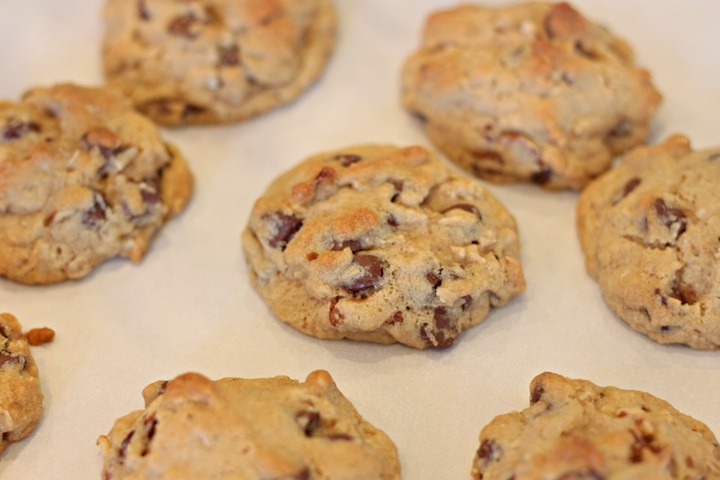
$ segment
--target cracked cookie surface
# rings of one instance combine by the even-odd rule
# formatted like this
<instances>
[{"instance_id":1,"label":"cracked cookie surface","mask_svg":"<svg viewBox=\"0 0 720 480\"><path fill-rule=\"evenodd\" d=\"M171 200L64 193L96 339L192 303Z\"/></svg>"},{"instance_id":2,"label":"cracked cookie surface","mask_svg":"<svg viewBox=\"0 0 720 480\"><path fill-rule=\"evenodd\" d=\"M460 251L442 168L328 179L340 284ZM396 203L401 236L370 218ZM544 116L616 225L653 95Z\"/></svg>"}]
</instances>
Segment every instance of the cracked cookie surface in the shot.
<instances>
[{"instance_id":1,"label":"cracked cookie surface","mask_svg":"<svg viewBox=\"0 0 720 480\"><path fill-rule=\"evenodd\" d=\"M658 146L637 148L621 159L619 166L591 183L580 196L577 212L578 232L589 274L599 282L604 298L613 311L635 329L661 343L682 343L696 349L711 350L720 348L720 194L717 187L720 176L720 148L693 152L686 137L675 135Z\"/></svg>"},{"instance_id":2,"label":"cracked cookie surface","mask_svg":"<svg viewBox=\"0 0 720 480\"><path fill-rule=\"evenodd\" d=\"M309 87L323 71L334 42L336 20L332 0L189 0L180 2L173 0L108 0L105 7L106 32L103 47L105 73L110 86L115 87L132 99L138 109L158 122L165 124L220 123L247 119L292 100Z\"/></svg>"},{"instance_id":3,"label":"cracked cookie surface","mask_svg":"<svg viewBox=\"0 0 720 480\"><path fill-rule=\"evenodd\" d=\"M22 283L45 284L83 277L105 260L118 256L140 262L152 237L168 219L184 209L192 189L192 178L182 157L176 149L163 142L155 125L132 109L125 101L104 91L67 85L28 91L19 103L0 102L0 275Z\"/></svg>"},{"instance_id":4,"label":"cracked cookie surface","mask_svg":"<svg viewBox=\"0 0 720 480\"><path fill-rule=\"evenodd\" d=\"M448 348L461 332L485 319L491 307L502 306L524 290L525 284L519 257L520 247L514 219L487 188L470 179L456 175L422 147L358 146L314 156L277 178L255 204L243 237L243 247L253 285L280 319L304 333L321 338L342 338L383 343L399 342L417 348Z\"/></svg>"},{"instance_id":5,"label":"cracked cookie surface","mask_svg":"<svg viewBox=\"0 0 720 480\"><path fill-rule=\"evenodd\" d=\"M407 60L402 71L402 92L404 106L419 119L430 139L457 164L478 176L494 182L531 181L550 189L581 188L591 179L609 168L613 157L645 141L649 130L649 120L660 101L660 96L651 83L649 73L635 66L632 52L626 43L584 18L568 4L534 3L503 7L462 6L432 14L425 25L420 49Z\"/></svg>"},{"instance_id":6,"label":"cracked cookie surface","mask_svg":"<svg viewBox=\"0 0 720 480\"><path fill-rule=\"evenodd\" d=\"M27 437L35 427L41 415L43 396L40 389L37 365L30 353L28 343L23 337L21 325L14 316L6 313L0 313L0 454L6 448L9 443L18 441Z\"/></svg>"},{"instance_id":7,"label":"cracked cookie surface","mask_svg":"<svg viewBox=\"0 0 720 480\"><path fill-rule=\"evenodd\" d=\"M259 480L400 480L400 468L396 447L386 434L366 422L337 388L330 375L324 371L314 371L301 383L286 377L263 379L228 378L212 381L196 373L184 374L169 382L157 382L146 387L143 393L147 409L130 413L117 421L108 435L97 441L104 453L103 478L107 480L171 478L175 480Z\"/></svg>"},{"instance_id":8,"label":"cracked cookie surface","mask_svg":"<svg viewBox=\"0 0 720 480\"><path fill-rule=\"evenodd\" d=\"M481 430L480 445L473 461L472 475L475 479L492 480L590 479L595 480L648 479L676 479L695 480L720 478L720 451L717 440L706 425L678 411L665 401L644 392L597 386L588 381L569 379L553 373L544 373L534 378L530 386L530 406L522 411L498 416Z\"/></svg>"}]
</instances>

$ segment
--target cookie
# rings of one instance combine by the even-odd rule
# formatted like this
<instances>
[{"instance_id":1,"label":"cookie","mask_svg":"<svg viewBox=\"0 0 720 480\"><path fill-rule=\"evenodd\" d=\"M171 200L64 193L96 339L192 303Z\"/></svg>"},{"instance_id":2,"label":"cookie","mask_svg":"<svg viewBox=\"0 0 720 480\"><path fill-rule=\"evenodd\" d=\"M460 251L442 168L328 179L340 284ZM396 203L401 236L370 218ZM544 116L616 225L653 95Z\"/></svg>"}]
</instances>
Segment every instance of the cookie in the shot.
<instances>
[{"instance_id":1,"label":"cookie","mask_svg":"<svg viewBox=\"0 0 720 480\"><path fill-rule=\"evenodd\" d=\"M476 479L488 480L653 479L720 479L720 451L717 440L706 425L678 411L665 401L644 392L597 386L588 381L570 379L551 373L544 373L534 378L530 386L530 406L520 412L514 412L496 417L480 432L480 445L473 461L472 476Z\"/></svg>"},{"instance_id":2,"label":"cookie","mask_svg":"<svg viewBox=\"0 0 720 480\"><path fill-rule=\"evenodd\" d=\"M0 102L0 275L26 284L45 284L83 277L105 260L118 256L140 262L153 236L167 220L184 209L192 189L192 178L181 154L173 147L163 142L156 127L147 119L134 111L124 100L101 90L66 85L28 91L19 103Z\"/></svg>"},{"instance_id":3,"label":"cookie","mask_svg":"<svg viewBox=\"0 0 720 480\"><path fill-rule=\"evenodd\" d=\"M417 348L448 348L462 331L480 322L493 306L501 306L523 291L525 286L519 255L519 242L514 219L489 190L472 180L456 175L422 147L358 146L314 156L277 178L254 206L242 242L252 284L280 319L304 333L321 338L340 338L383 343L399 342Z\"/></svg>"},{"instance_id":4,"label":"cookie","mask_svg":"<svg viewBox=\"0 0 720 480\"><path fill-rule=\"evenodd\" d=\"M9 443L21 440L30 435L37 423L42 411L43 396L40 390L38 370L29 349L28 342L23 338L21 325L13 315L5 313L0 313L0 452L1 454Z\"/></svg>"},{"instance_id":5,"label":"cookie","mask_svg":"<svg viewBox=\"0 0 720 480\"><path fill-rule=\"evenodd\" d=\"M711 350L720 348L720 192L717 187L720 176L720 147L701 151L693 151L687 138L677 135L657 146L639 148L624 156L619 166L592 182L580 196L577 211L577 227L589 274L598 281L605 301L616 314L636 330L661 343L682 343L696 349Z\"/></svg>"},{"instance_id":6,"label":"cookie","mask_svg":"<svg viewBox=\"0 0 720 480\"><path fill-rule=\"evenodd\" d=\"M106 29L103 47L104 68L108 83L133 100L136 107L156 121L167 125L221 123L247 119L289 102L306 90L321 75L334 44L336 20L332 0L127 0L107 0L104 11Z\"/></svg>"},{"instance_id":7,"label":"cookie","mask_svg":"<svg viewBox=\"0 0 720 480\"><path fill-rule=\"evenodd\" d=\"M186 373L169 382L155 382L143 391L147 409L133 412L119 419L107 436L101 436L98 442L104 453L103 478L110 480L171 478L175 480L254 480L258 479L297 480L400 480L400 466L395 446L386 434L366 422L338 389L327 371L314 371L303 384L286 377L255 379L226 378L214 382L197 373Z\"/></svg>"},{"instance_id":8,"label":"cookie","mask_svg":"<svg viewBox=\"0 0 720 480\"><path fill-rule=\"evenodd\" d=\"M402 73L402 99L405 107L419 119L430 139L458 165L480 177L494 182L531 181L550 189L581 188L591 179L609 168L614 156L644 142L649 132L649 120L662 98L651 83L649 72L636 67L630 47L603 28L587 20L568 4L531 3L504 7L462 6L432 14L424 27L421 47L406 61Z\"/></svg>"}]
</instances>

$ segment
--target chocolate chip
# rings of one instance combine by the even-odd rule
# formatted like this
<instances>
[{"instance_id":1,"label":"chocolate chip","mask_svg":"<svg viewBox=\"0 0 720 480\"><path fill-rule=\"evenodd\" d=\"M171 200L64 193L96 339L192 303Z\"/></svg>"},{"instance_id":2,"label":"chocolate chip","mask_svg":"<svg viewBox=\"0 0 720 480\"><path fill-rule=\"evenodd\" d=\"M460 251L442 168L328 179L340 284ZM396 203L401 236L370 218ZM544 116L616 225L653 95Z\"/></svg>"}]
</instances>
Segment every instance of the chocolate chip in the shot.
<instances>
[{"instance_id":1,"label":"chocolate chip","mask_svg":"<svg viewBox=\"0 0 720 480\"><path fill-rule=\"evenodd\" d=\"M393 185L394 187L395 192L391 198L391 202L395 202L404 188L404 184L403 181L393 180L389 180L389 183Z\"/></svg>"},{"instance_id":2,"label":"chocolate chip","mask_svg":"<svg viewBox=\"0 0 720 480\"><path fill-rule=\"evenodd\" d=\"M626 137L630 135L632 131L631 124L626 120L622 120L612 128L608 134L612 137L619 138Z\"/></svg>"},{"instance_id":3,"label":"chocolate chip","mask_svg":"<svg viewBox=\"0 0 720 480\"><path fill-rule=\"evenodd\" d=\"M398 223L396 219L393 215L389 215L387 219L387 223L392 227L397 227L398 225Z\"/></svg>"},{"instance_id":4,"label":"chocolate chip","mask_svg":"<svg viewBox=\"0 0 720 480\"><path fill-rule=\"evenodd\" d=\"M0 350L0 368L4 365L21 365L21 367L24 367L26 359L22 354L12 353L6 350Z\"/></svg>"},{"instance_id":5,"label":"chocolate chip","mask_svg":"<svg viewBox=\"0 0 720 480\"><path fill-rule=\"evenodd\" d=\"M141 197L144 202L148 204L153 205L161 202L161 198L159 194L147 187L140 186L140 191Z\"/></svg>"},{"instance_id":6,"label":"chocolate chip","mask_svg":"<svg viewBox=\"0 0 720 480\"><path fill-rule=\"evenodd\" d=\"M184 105L182 116L184 118L195 116L203 113L207 111L205 107L198 105L188 103Z\"/></svg>"},{"instance_id":7,"label":"chocolate chip","mask_svg":"<svg viewBox=\"0 0 720 480\"><path fill-rule=\"evenodd\" d=\"M445 209L442 213L444 214L452 210L459 209L473 214L477 216L479 220L483 220L482 214L476 206L469 204L457 204Z\"/></svg>"},{"instance_id":8,"label":"chocolate chip","mask_svg":"<svg viewBox=\"0 0 720 480\"><path fill-rule=\"evenodd\" d=\"M538 402L542 397L542 396L545 392L543 385L539 382L537 382L534 387L531 393L530 402L531 406L532 405Z\"/></svg>"},{"instance_id":9,"label":"chocolate chip","mask_svg":"<svg viewBox=\"0 0 720 480\"><path fill-rule=\"evenodd\" d=\"M556 478L556 480L578 480L583 479L600 480L604 480L605 478L601 473L596 470L592 469L582 469L568 472Z\"/></svg>"},{"instance_id":10,"label":"chocolate chip","mask_svg":"<svg viewBox=\"0 0 720 480\"><path fill-rule=\"evenodd\" d=\"M320 414L315 411L309 411L301 411L296 414L295 419L300 426L303 430L305 435L308 437L312 436L313 432L319 427L320 423Z\"/></svg>"},{"instance_id":11,"label":"chocolate chip","mask_svg":"<svg viewBox=\"0 0 720 480\"><path fill-rule=\"evenodd\" d=\"M641 182L641 178L634 177L627 181L623 187L622 191L615 196L612 200L613 206L626 197L639 186Z\"/></svg>"},{"instance_id":12,"label":"chocolate chip","mask_svg":"<svg viewBox=\"0 0 720 480\"><path fill-rule=\"evenodd\" d=\"M311 480L312 478L311 473L308 467L304 467L304 468L296 473L289 475L284 475L280 477L275 477L269 480Z\"/></svg>"},{"instance_id":13,"label":"chocolate chip","mask_svg":"<svg viewBox=\"0 0 720 480\"><path fill-rule=\"evenodd\" d=\"M334 433L327 435L326 438L333 441L352 441L353 437L349 435L342 433Z\"/></svg>"},{"instance_id":14,"label":"chocolate chip","mask_svg":"<svg viewBox=\"0 0 720 480\"><path fill-rule=\"evenodd\" d=\"M135 430L131 430L122 441L118 452L118 456L121 461L123 460L126 455L128 447L135 433Z\"/></svg>"},{"instance_id":15,"label":"chocolate chip","mask_svg":"<svg viewBox=\"0 0 720 480\"><path fill-rule=\"evenodd\" d=\"M672 328L672 327L668 325L664 325L660 327L662 332L667 332L671 330Z\"/></svg>"},{"instance_id":16,"label":"chocolate chip","mask_svg":"<svg viewBox=\"0 0 720 480\"><path fill-rule=\"evenodd\" d=\"M40 125L32 121L25 122L14 118L10 118L4 127L2 136L3 140L8 141L17 139L29 132L39 133L41 129Z\"/></svg>"},{"instance_id":17,"label":"chocolate chip","mask_svg":"<svg viewBox=\"0 0 720 480\"><path fill-rule=\"evenodd\" d=\"M446 329L454 326L452 320L448 314L446 307L436 307L434 311L434 319L437 327L442 329Z\"/></svg>"},{"instance_id":18,"label":"chocolate chip","mask_svg":"<svg viewBox=\"0 0 720 480\"><path fill-rule=\"evenodd\" d=\"M687 304L691 305L696 303L698 300L698 295L693 286L689 284L684 283L680 280L676 280L672 286L672 292L671 297L675 298L681 301L682 304Z\"/></svg>"},{"instance_id":19,"label":"chocolate chip","mask_svg":"<svg viewBox=\"0 0 720 480\"><path fill-rule=\"evenodd\" d=\"M184 15L176 17L169 23L167 29L170 34L174 36L183 37L189 39L193 39L198 37L200 32L193 27L200 21L192 12Z\"/></svg>"},{"instance_id":20,"label":"chocolate chip","mask_svg":"<svg viewBox=\"0 0 720 480\"><path fill-rule=\"evenodd\" d=\"M152 17L150 12L147 7L146 1L144 0L138 0L137 3L137 13L139 18L145 21L149 21Z\"/></svg>"},{"instance_id":21,"label":"chocolate chip","mask_svg":"<svg viewBox=\"0 0 720 480\"><path fill-rule=\"evenodd\" d=\"M56 211L52 211L47 217L46 216L43 222L44 226L47 227L52 223L57 213Z\"/></svg>"},{"instance_id":22,"label":"chocolate chip","mask_svg":"<svg viewBox=\"0 0 720 480\"><path fill-rule=\"evenodd\" d=\"M336 326L340 324L344 318L344 314L341 313L337 307L337 304L341 297L337 297L330 302L329 316L329 321L331 325Z\"/></svg>"},{"instance_id":23,"label":"chocolate chip","mask_svg":"<svg viewBox=\"0 0 720 480\"><path fill-rule=\"evenodd\" d=\"M364 272L361 276L356 278L351 284L344 288L355 295L366 293L369 290L377 288L377 285L384 274L384 262L379 258L373 255L363 254L356 254L353 259L353 263L361 266Z\"/></svg>"},{"instance_id":24,"label":"chocolate chip","mask_svg":"<svg viewBox=\"0 0 720 480\"><path fill-rule=\"evenodd\" d=\"M356 239L348 239L350 240L345 240L341 242L335 240L331 246L331 250L336 251L340 251L346 248L350 248L352 251L354 253L362 250L362 245L360 240Z\"/></svg>"},{"instance_id":25,"label":"chocolate chip","mask_svg":"<svg viewBox=\"0 0 720 480\"><path fill-rule=\"evenodd\" d=\"M150 443L154 436L156 432L156 427L158 422L154 415L154 414L144 419L143 423L147 428L147 443L139 456L145 457L149 452L150 448Z\"/></svg>"},{"instance_id":26,"label":"chocolate chip","mask_svg":"<svg viewBox=\"0 0 720 480\"><path fill-rule=\"evenodd\" d=\"M92 228L97 228L106 220L106 214L107 204L103 195L98 192L93 192L93 204L91 208L84 213L82 220L84 226Z\"/></svg>"},{"instance_id":27,"label":"chocolate chip","mask_svg":"<svg viewBox=\"0 0 720 480\"><path fill-rule=\"evenodd\" d=\"M678 237L686 231L687 221L685 214L680 209L674 208L669 208L662 198L657 198L654 203L654 207L658 218L667 228L672 228L674 224L679 224L676 236Z\"/></svg>"},{"instance_id":28,"label":"chocolate chip","mask_svg":"<svg viewBox=\"0 0 720 480\"><path fill-rule=\"evenodd\" d=\"M106 173L109 168L108 162L116 155L124 151L129 147L122 145L118 137L111 131L103 127L99 127L85 133L82 138L88 150L92 150L93 148L97 148L99 153L107 161L100 169L100 173Z\"/></svg>"},{"instance_id":29,"label":"chocolate chip","mask_svg":"<svg viewBox=\"0 0 720 480\"><path fill-rule=\"evenodd\" d=\"M283 212L279 211L272 214L268 214L263 217L264 219L272 221L274 223L276 231L275 235L269 239L269 245L273 248L280 248L284 250L287 244L301 228L303 224L302 220L295 216L286 214Z\"/></svg>"},{"instance_id":30,"label":"chocolate chip","mask_svg":"<svg viewBox=\"0 0 720 480\"><path fill-rule=\"evenodd\" d=\"M402 323L403 321L403 313L400 311L396 311L389 319L385 321L386 324L391 325L398 323Z\"/></svg>"},{"instance_id":31,"label":"chocolate chip","mask_svg":"<svg viewBox=\"0 0 720 480\"><path fill-rule=\"evenodd\" d=\"M461 309L464 311L468 309L472 304L473 303L473 299L471 295L466 295L460 298L461 304Z\"/></svg>"},{"instance_id":32,"label":"chocolate chip","mask_svg":"<svg viewBox=\"0 0 720 480\"><path fill-rule=\"evenodd\" d=\"M486 466L491 462L498 459L502 456L503 451L501 446L492 439L483 439L481 443L477 452L478 459L482 460Z\"/></svg>"},{"instance_id":33,"label":"chocolate chip","mask_svg":"<svg viewBox=\"0 0 720 480\"><path fill-rule=\"evenodd\" d=\"M541 186L547 184L551 179L553 175L553 170L542 162L539 162L540 166L540 170L536 172L531 175L531 181Z\"/></svg>"},{"instance_id":34,"label":"chocolate chip","mask_svg":"<svg viewBox=\"0 0 720 480\"><path fill-rule=\"evenodd\" d=\"M414 111L410 113L418 120L423 123L426 123L428 119L427 116L422 113L417 111Z\"/></svg>"},{"instance_id":35,"label":"chocolate chip","mask_svg":"<svg viewBox=\"0 0 720 480\"><path fill-rule=\"evenodd\" d=\"M436 274L433 272L429 272L426 276L427 281L432 285L433 289L436 289L441 285L442 281L441 277Z\"/></svg>"},{"instance_id":36,"label":"chocolate chip","mask_svg":"<svg viewBox=\"0 0 720 480\"><path fill-rule=\"evenodd\" d=\"M218 50L219 63L223 66L238 66L240 63L240 51L238 45L232 45L225 47L220 47Z\"/></svg>"},{"instance_id":37,"label":"chocolate chip","mask_svg":"<svg viewBox=\"0 0 720 480\"><path fill-rule=\"evenodd\" d=\"M338 161L344 167L348 167L352 164L362 161L362 156L355 154L339 154L332 157L332 160Z\"/></svg>"}]
</instances>

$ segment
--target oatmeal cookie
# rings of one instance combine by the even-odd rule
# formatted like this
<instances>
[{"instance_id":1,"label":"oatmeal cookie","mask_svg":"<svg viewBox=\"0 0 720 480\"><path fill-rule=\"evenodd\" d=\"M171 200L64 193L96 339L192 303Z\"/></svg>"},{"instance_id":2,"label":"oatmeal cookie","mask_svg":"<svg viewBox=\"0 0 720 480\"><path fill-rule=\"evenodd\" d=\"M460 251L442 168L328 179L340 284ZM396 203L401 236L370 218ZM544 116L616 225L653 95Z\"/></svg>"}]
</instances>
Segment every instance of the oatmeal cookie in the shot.
<instances>
[{"instance_id":1,"label":"oatmeal cookie","mask_svg":"<svg viewBox=\"0 0 720 480\"><path fill-rule=\"evenodd\" d=\"M106 32L103 47L105 73L109 83L132 99L137 108L158 122L168 125L230 122L249 118L291 101L309 87L322 72L334 44L336 19L332 0L116 0L108 0L105 7Z\"/></svg>"},{"instance_id":2,"label":"oatmeal cookie","mask_svg":"<svg viewBox=\"0 0 720 480\"><path fill-rule=\"evenodd\" d=\"M425 27L420 49L407 60L402 71L402 97L405 107L419 118L431 140L456 163L476 175L494 182L532 181L550 189L581 188L591 179L609 168L614 156L644 142L648 135L650 118L662 99L652 84L648 72L636 67L630 47L603 28L587 20L567 3L531 3L505 7L462 6L432 14Z\"/></svg>"},{"instance_id":3,"label":"oatmeal cookie","mask_svg":"<svg viewBox=\"0 0 720 480\"><path fill-rule=\"evenodd\" d=\"M720 148L692 151L688 138L676 135L657 146L637 148L622 159L620 165L591 183L580 196L577 212L577 226L588 272L599 282L602 293L610 308L633 328L660 343L682 343L696 349L711 350L720 348L720 192L717 187L720 180Z\"/></svg>"},{"instance_id":4,"label":"oatmeal cookie","mask_svg":"<svg viewBox=\"0 0 720 480\"><path fill-rule=\"evenodd\" d=\"M489 190L475 181L454 174L431 153L422 147L358 146L314 156L277 178L255 205L242 241L252 283L281 320L305 333L321 338L342 338L383 343L399 342L417 348L448 348L461 332L485 319L491 307L502 306L525 289L519 254L520 247L514 219Z\"/></svg>"},{"instance_id":5,"label":"oatmeal cookie","mask_svg":"<svg viewBox=\"0 0 720 480\"><path fill-rule=\"evenodd\" d=\"M255 379L226 378L214 382L197 373L186 373L169 382L155 382L143 391L147 409L133 412L119 419L109 433L97 440L105 455L103 474L106 480L170 478L174 480L400 480L400 466L395 446L386 434L366 422L338 389L327 371L314 371L303 384L286 377Z\"/></svg>"},{"instance_id":6,"label":"oatmeal cookie","mask_svg":"<svg viewBox=\"0 0 720 480\"><path fill-rule=\"evenodd\" d=\"M26 284L45 284L83 277L105 260L118 256L140 262L152 237L167 220L184 209L192 189L192 178L181 154L173 147L163 142L156 127L147 119L134 111L125 101L105 91L68 85L60 85L49 88L38 88L27 92L19 103L0 102L0 275Z\"/></svg>"},{"instance_id":7,"label":"oatmeal cookie","mask_svg":"<svg viewBox=\"0 0 720 480\"><path fill-rule=\"evenodd\" d=\"M522 411L498 416L480 432L480 445L473 461L472 476L476 479L489 480L604 479L611 480L634 479L694 479L720 479L720 448L712 432L702 423L679 412L668 403L644 392L597 386L585 380L573 380L551 373L543 373L533 380L530 387L530 406Z\"/></svg>"}]
</instances>

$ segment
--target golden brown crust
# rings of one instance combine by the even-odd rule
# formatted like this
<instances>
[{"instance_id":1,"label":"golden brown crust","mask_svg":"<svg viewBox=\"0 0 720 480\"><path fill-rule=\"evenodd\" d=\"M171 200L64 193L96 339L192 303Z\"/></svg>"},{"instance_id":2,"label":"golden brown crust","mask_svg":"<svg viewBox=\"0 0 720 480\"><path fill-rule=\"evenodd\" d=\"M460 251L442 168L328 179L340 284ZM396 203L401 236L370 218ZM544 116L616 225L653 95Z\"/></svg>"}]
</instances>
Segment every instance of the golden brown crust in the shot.
<instances>
[{"instance_id":1,"label":"golden brown crust","mask_svg":"<svg viewBox=\"0 0 720 480\"><path fill-rule=\"evenodd\" d=\"M590 184L580 196L577 211L578 233L585 257L588 272L598 281L605 300L614 312L632 327L660 343L682 343L696 349L713 350L720 348L720 269L718 262L720 255L720 195L716 183L720 175L720 148L694 152L687 137L676 135L656 146L637 148L622 158L618 166Z\"/></svg>"},{"instance_id":2,"label":"golden brown crust","mask_svg":"<svg viewBox=\"0 0 720 480\"><path fill-rule=\"evenodd\" d=\"M146 404L146 411L136 411L118 420L110 433L97 440L105 455L104 478L138 480L162 477L177 480L194 480L198 478L232 480L278 479L301 480L400 480L400 467L395 446L385 434L365 421L337 388L331 376L325 371L311 372L303 384L285 377L249 380L233 378L211 381L198 373L186 373L169 382L155 382L142 391Z\"/></svg>"},{"instance_id":3,"label":"golden brown crust","mask_svg":"<svg viewBox=\"0 0 720 480\"><path fill-rule=\"evenodd\" d=\"M661 98L651 83L649 74L634 65L630 48L606 30L586 20L568 4L531 3L504 7L461 6L430 15L424 30L422 45L406 62L402 72L403 100L405 107L419 118L431 140L459 165L478 176L494 182L532 181L550 189L572 188L580 189L592 178L609 168L613 156L645 141L649 131L649 121Z\"/></svg>"},{"instance_id":4,"label":"golden brown crust","mask_svg":"<svg viewBox=\"0 0 720 480\"><path fill-rule=\"evenodd\" d=\"M332 0L193 0L182 2L166 0L108 0L105 7L106 31L103 50L106 76L110 85L132 99L137 108L158 122L169 125L223 123L242 120L253 117L294 99L310 86L322 72L334 45L336 21Z\"/></svg>"},{"instance_id":5,"label":"golden brown crust","mask_svg":"<svg viewBox=\"0 0 720 480\"><path fill-rule=\"evenodd\" d=\"M712 432L702 423L679 412L668 403L644 392L597 386L588 381L569 379L556 374L546 372L533 379L530 386L530 406L522 411L498 416L483 429L480 435L480 445L473 462L474 479L491 480L589 479L668 479L720 479L720 449Z\"/></svg>"},{"instance_id":6,"label":"golden brown crust","mask_svg":"<svg viewBox=\"0 0 720 480\"><path fill-rule=\"evenodd\" d=\"M105 91L68 85L29 90L20 103L3 102L0 106L0 275L22 283L45 284L83 277L105 260L118 256L139 262L147 249L151 238L169 218L178 214L185 206L192 192L192 177L179 151L162 141L156 128L150 121L133 110L126 101Z\"/></svg>"}]
</instances>

